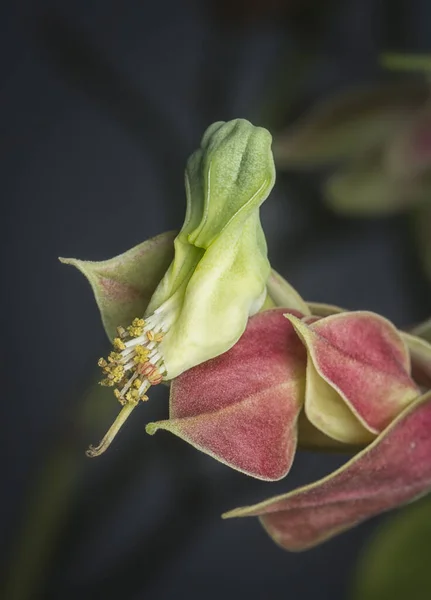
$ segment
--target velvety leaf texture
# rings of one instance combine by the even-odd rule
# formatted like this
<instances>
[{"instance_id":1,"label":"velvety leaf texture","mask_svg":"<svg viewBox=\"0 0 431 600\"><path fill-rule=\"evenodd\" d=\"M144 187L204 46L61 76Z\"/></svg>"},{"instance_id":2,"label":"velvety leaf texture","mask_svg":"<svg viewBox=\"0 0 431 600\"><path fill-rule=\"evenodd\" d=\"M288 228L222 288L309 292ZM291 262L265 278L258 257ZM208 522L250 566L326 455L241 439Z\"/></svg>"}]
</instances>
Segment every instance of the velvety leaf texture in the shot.
<instances>
[{"instance_id":1,"label":"velvety leaf texture","mask_svg":"<svg viewBox=\"0 0 431 600\"><path fill-rule=\"evenodd\" d=\"M225 514L225 518L245 516L259 516L264 527L272 538L285 549L296 551L307 549L377 514L419 497L431 488L431 435L431 391L405 410L373 443L342 467L327 477L287 494L275 497L253 506L236 509Z\"/></svg>"},{"instance_id":2,"label":"velvety leaf texture","mask_svg":"<svg viewBox=\"0 0 431 600\"><path fill-rule=\"evenodd\" d=\"M146 241L117 256L105 261L86 261L70 258L60 258L61 262L75 266L84 274L92 287L106 333L111 340L116 334L116 329L119 325L128 326L133 318L143 316L151 297L173 258L174 249L173 242L176 232L166 232Z\"/></svg>"},{"instance_id":3,"label":"velvety leaf texture","mask_svg":"<svg viewBox=\"0 0 431 600\"><path fill-rule=\"evenodd\" d=\"M379 433L420 393L410 376L410 361L407 349L401 337L393 325L385 319L372 313L362 312L351 312L329 316L309 325L293 317L291 320L307 347L310 360L321 377L338 393L361 423L372 433Z\"/></svg>"},{"instance_id":4,"label":"velvety leaf texture","mask_svg":"<svg viewBox=\"0 0 431 600\"><path fill-rule=\"evenodd\" d=\"M179 436L201 450L236 469L260 479L275 480L284 477L289 470L295 453L297 440L296 426L303 399L305 370L305 349L291 325L284 317L285 309L273 309L256 315L250 319L247 329L235 346L220 356L189 370L173 381L171 388L170 409L170 420L148 424L147 431L153 433L159 429L165 429Z\"/></svg>"}]
</instances>

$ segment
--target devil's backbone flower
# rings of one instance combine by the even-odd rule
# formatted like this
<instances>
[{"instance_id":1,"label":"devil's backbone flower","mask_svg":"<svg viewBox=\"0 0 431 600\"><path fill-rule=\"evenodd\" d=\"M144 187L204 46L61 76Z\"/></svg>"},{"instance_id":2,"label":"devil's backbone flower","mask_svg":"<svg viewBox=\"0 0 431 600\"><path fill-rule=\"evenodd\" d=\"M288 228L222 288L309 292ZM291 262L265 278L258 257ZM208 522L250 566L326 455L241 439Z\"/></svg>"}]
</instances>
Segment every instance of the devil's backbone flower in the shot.
<instances>
[{"instance_id":1,"label":"devil's backbone flower","mask_svg":"<svg viewBox=\"0 0 431 600\"><path fill-rule=\"evenodd\" d=\"M287 307L268 310L251 317L245 332L236 345L224 354L189 370L171 383L170 419L147 425L149 434L164 428L222 462L246 474L265 480L279 480L289 472L297 446L321 450L331 449L354 453L354 457L338 471L318 482L249 507L240 508L227 513L223 517L257 516L273 539L287 550L300 550L310 547L376 514L417 498L431 489L431 436L431 345L416 336L402 333L383 317L367 311L348 312L329 306L309 303L306 315L299 308L304 304L275 273L268 280L268 293Z\"/></svg>"},{"instance_id":2,"label":"devil's backbone flower","mask_svg":"<svg viewBox=\"0 0 431 600\"><path fill-rule=\"evenodd\" d=\"M144 243L113 259L97 263L66 259L61 260L76 266L87 276L94 290L108 336L113 340L113 352L98 361L103 373L102 385L113 387L114 395L124 407L115 423L97 448L90 448L88 455L96 456L105 450L122 424L139 401L146 400L149 387L174 378L186 370L223 353L233 346L244 332L249 317L259 311L266 299L266 284L270 271L266 243L259 217L259 208L270 192L275 180L270 133L239 118L230 122L218 122L209 127L203 136L200 147L188 160L185 176L187 208L184 224L175 239L169 232Z\"/></svg>"}]
</instances>

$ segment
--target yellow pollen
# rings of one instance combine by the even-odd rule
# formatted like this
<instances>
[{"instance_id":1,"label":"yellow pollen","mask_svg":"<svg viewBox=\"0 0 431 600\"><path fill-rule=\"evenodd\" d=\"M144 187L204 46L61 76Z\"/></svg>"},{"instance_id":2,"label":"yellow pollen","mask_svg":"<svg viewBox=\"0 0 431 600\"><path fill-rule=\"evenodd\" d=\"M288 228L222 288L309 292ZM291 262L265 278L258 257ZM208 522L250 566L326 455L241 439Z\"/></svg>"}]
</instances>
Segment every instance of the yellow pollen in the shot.
<instances>
[{"instance_id":1,"label":"yellow pollen","mask_svg":"<svg viewBox=\"0 0 431 600\"><path fill-rule=\"evenodd\" d=\"M97 447L90 447L87 453L88 456L99 456L110 444L118 431L139 401L148 401L148 396L144 393L150 386L159 384L163 378L160 369L163 361L159 353L153 349L155 345L163 340L164 334L161 330L156 333L150 329L144 333L145 321L141 318L135 318L127 328L119 326L117 330L118 337L113 339L113 349L105 360L102 356L97 362L104 375L99 384L103 386L112 387L114 395L119 402L123 406L117 418ZM143 343L130 342L131 338L143 336Z\"/></svg>"},{"instance_id":2,"label":"yellow pollen","mask_svg":"<svg viewBox=\"0 0 431 600\"><path fill-rule=\"evenodd\" d=\"M132 337L138 337L142 335L143 333L143 328L145 324L145 323L144 319L140 318L134 318L131 325L127 327L127 330L128 334Z\"/></svg>"},{"instance_id":3,"label":"yellow pollen","mask_svg":"<svg viewBox=\"0 0 431 600\"><path fill-rule=\"evenodd\" d=\"M125 349L126 347L123 341L118 337L116 338L114 338L113 343L114 348L117 350L121 351Z\"/></svg>"},{"instance_id":4,"label":"yellow pollen","mask_svg":"<svg viewBox=\"0 0 431 600\"><path fill-rule=\"evenodd\" d=\"M125 397L128 402L136 403L140 400L140 396L138 390L134 389L132 389L126 393Z\"/></svg>"},{"instance_id":5,"label":"yellow pollen","mask_svg":"<svg viewBox=\"0 0 431 600\"><path fill-rule=\"evenodd\" d=\"M136 364L141 364L145 363L148 356L150 352L148 349L140 345L136 345L138 346L135 346L135 354L134 359L133 359Z\"/></svg>"},{"instance_id":6,"label":"yellow pollen","mask_svg":"<svg viewBox=\"0 0 431 600\"><path fill-rule=\"evenodd\" d=\"M131 337L136 337L134 338L141 336L143 332L143 328L139 327L137 327L129 326L127 329L128 332Z\"/></svg>"},{"instance_id":7,"label":"yellow pollen","mask_svg":"<svg viewBox=\"0 0 431 600\"><path fill-rule=\"evenodd\" d=\"M122 365L118 365L113 367L108 371L108 379L112 379L117 383L121 381L124 375L124 369Z\"/></svg>"}]
</instances>

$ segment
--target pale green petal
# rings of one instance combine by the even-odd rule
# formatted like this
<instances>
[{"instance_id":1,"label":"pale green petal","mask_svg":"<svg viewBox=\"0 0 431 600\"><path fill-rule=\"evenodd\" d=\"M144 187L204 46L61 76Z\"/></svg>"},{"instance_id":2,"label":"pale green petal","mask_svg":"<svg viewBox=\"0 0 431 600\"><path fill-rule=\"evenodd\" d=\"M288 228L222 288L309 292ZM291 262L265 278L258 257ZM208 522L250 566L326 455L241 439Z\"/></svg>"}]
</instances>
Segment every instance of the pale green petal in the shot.
<instances>
[{"instance_id":1,"label":"pale green petal","mask_svg":"<svg viewBox=\"0 0 431 600\"><path fill-rule=\"evenodd\" d=\"M273 268L267 282L267 286L268 294L274 303L275 306L280 307L294 309L299 311L305 315L310 315L311 313L307 304L301 297L297 291L278 273Z\"/></svg>"},{"instance_id":2,"label":"pale green petal","mask_svg":"<svg viewBox=\"0 0 431 600\"><path fill-rule=\"evenodd\" d=\"M226 351L238 340L245 328L248 317L260 309L266 298L266 283L270 271L265 238L259 221L259 207L268 195L274 183L275 173L271 150L271 136L266 130L252 125L247 121L239 119L226 123L215 123L205 132L199 149L189 159L186 172L187 212L183 227L175 241L175 257L152 298L146 312L147 316L155 312L167 332L160 347L169 380L185 370Z\"/></svg>"},{"instance_id":3,"label":"pale green petal","mask_svg":"<svg viewBox=\"0 0 431 600\"><path fill-rule=\"evenodd\" d=\"M239 119L225 123L215 123L204 134L200 148L189 159L186 171L186 187L188 194L188 207L186 219L183 229L180 233L180 237L186 233L188 241L195 246L206 249L220 234L226 226L235 220L237 228L259 207L269 194L275 182L275 173L271 149L271 136L267 130L252 125L246 120Z\"/></svg>"},{"instance_id":4,"label":"pale green petal","mask_svg":"<svg viewBox=\"0 0 431 600\"><path fill-rule=\"evenodd\" d=\"M188 282L179 316L161 343L161 349L169 378L174 378L183 371L222 353L235 344L245 329L249 316L258 311L266 296L266 282L271 268L266 257L266 246L258 246L255 241L261 237L255 233L261 228L258 213L254 213L239 231L233 228L224 232L208 249Z\"/></svg>"}]
</instances>

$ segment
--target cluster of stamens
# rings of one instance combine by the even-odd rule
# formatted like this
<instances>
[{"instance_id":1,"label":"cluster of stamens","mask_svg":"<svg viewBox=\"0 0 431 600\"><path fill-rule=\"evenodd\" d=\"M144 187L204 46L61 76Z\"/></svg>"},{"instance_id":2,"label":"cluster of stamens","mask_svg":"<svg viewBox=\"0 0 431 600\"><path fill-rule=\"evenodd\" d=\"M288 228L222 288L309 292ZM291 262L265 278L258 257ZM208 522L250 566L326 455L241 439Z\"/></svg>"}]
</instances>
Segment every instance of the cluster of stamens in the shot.
<instances>
[{"instance_id":1,"label":"cluster of stamens","mask_svg":"<svg viewBox=\"0 0 431 600\"><path fill-rule=\"evenodd\" d=\"M100 358L98 363L104 374L104 378L99 383L104 386L114 387L114 394L121 404L136 404L140 401L148 400L146 393L150 386L160 384L166 371L161 354L159 350L159 345L165 334L163 324L156 314L147 319L135 318L128 328L118 327L117 331L118 335L113 342L114 349L107 358Z\"/></svg>"}]
</instances>

